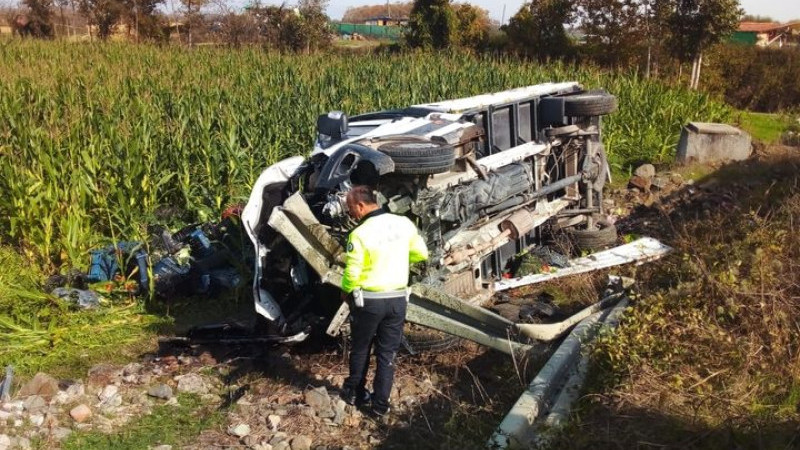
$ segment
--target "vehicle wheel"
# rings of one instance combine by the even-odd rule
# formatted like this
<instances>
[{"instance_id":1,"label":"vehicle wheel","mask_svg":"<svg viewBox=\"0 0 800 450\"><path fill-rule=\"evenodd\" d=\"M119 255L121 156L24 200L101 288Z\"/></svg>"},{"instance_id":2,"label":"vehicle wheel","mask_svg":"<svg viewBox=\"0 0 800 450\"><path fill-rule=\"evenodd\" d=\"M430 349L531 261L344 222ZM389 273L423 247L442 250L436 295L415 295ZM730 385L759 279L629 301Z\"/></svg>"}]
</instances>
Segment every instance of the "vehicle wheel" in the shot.
<instances>
[{"instance_id":1,"label":"vehicle wheel","mask_svg":"<svg viewBox=\"0 0 800 450\"><path fill-rule=\"evenodd\" d=\"M617 101L616 97L601 90L599 91L591 91L577 95L564 97L565 107L565 115L576 117L605 115L614 112L617 108Z\"/></svg>"},{"instance_id":2,"label":"vehicle wheel","mask_svg":"<svg viewBox=\"0 0 800 450\"><path fill-rule=\"evenodd\" d=\"M423 352L440 352L451 348L457 344L460 340L458 337L434 330L422 327L412 325L406 327L404 334L406 342L414 353Z\"/></svg>"},{"instance_id":3,"label":"vehicle wheel","mask_svg":"<svg viewBox=\"0 0 800 450\"><path fill-rule=\"evenodd\" d=\"M453 147L429 142L391 142L380 146L378 150L390 156L395 164L395 173L417 175L443 173L449 171L455 163L455 151Z\"/></svg>"},{"instance_id":4,"label":"vehicle wheel","mask_svg":"<svg viewBox=\"0 0 800 450\"><path fill-rule=\"evenodd\" d=\"M618 236L616 226L604 219L599 219L595 221L595 229L574 229L570 231L570 235L576 247L581 250L595 251L604 249L617 243Z\"/></svg>"}]
</instances>

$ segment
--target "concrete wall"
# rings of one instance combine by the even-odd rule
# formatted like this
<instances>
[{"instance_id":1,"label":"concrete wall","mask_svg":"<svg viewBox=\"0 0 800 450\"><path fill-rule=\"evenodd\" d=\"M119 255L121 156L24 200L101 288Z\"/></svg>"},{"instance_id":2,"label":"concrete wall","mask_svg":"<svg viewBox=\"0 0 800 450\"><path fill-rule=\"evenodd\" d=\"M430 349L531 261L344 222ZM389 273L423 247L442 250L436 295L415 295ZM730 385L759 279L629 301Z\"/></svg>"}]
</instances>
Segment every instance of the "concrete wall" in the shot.
<instances>
[{"instance_id":1,"label":"concrete wall","mask_svg":"<svg viewBox=\"0 0 800 450\"><path fill-rule=\"evenodd\" d=\"M724 124L692 122L683 128L677 151L676 159L678 163L701 162L734 161L747 159L752 151L750 135L740 129Z\"/></svg>"}]
</instances>

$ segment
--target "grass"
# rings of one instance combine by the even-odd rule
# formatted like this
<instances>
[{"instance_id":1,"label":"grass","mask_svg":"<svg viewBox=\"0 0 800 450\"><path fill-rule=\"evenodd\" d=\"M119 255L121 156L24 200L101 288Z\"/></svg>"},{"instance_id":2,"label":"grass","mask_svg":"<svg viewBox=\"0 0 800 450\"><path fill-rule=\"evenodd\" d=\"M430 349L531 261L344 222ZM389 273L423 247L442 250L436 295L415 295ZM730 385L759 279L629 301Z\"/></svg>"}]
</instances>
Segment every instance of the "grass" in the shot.
<instances>
[{"instance_id":1,"label":"grass","mask_svg":"<svg viewBox=\"0 0 800 450\"><path fill-rule=\"evenodd\" d=\"M779 143L784 133L788 128L789 122L784 116L777 114L750 112L748 111L737 112L737 121L742 128L749 133L756 140L768 144Z\"/></svg>"},{"instance_id":2,"label":"grass","mask_svg":"<svg viewBox=\"0 0 800 450\"><path fill-rule=\"evenodd\" d=\"M664 224L664 240L677 250L673 255L655 264L641 267L637 273L643 297L629 312L617 334L602 337L595 349L594 379L576 415L581 419L555 443L573 448L637 448L643 442L670 448L787 448L795 446L800 423L797 403L800 380L800 339L796 332L796 318L800 312L800 268L797 264L800 249L796 223L800 213L800 158L782 156L731 164L711 175L717 182L698 197L652 209L648 220Z\"/></svg>"},{"instance_id":3,"label":"grass","mask_svg":"<svg viewBox=\"0 0 800 450\"><path fill-rule=\"evenodd\" d=\"M202 403L196 395L180 394L178 398L178 406L160 405L155 407L151 414L143 416L127 424L114 434L105 434L98 432L77 432L73 434L63 443L62 448L66 450L104 450L108 449L123 450L134 450L145 449L160 445L170 445L175 446L197 444L196 438L204 430L218 428L224 423L224 414Z\"/></svg>"}]
</instances>

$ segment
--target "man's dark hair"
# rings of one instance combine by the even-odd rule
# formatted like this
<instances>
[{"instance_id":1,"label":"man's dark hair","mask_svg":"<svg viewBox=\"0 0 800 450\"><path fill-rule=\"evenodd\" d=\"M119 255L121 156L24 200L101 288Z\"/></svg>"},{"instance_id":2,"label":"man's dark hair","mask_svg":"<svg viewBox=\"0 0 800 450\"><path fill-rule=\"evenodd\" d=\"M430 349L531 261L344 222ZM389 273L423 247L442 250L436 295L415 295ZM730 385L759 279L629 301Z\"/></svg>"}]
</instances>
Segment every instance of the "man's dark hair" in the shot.
<instances>
[{"instance_id":1,"label":"man's dark hair","mask_svg":"<svg viewBox=\"0 0 800 450\"><path fill-rule=\"evenodd\" d=\"M377 198L374 190L370 186L362 185L356 185L350 190L349 194L354 202L358 203L359 202L366 204L377 204Z\"/></svg>"}]
</instances>

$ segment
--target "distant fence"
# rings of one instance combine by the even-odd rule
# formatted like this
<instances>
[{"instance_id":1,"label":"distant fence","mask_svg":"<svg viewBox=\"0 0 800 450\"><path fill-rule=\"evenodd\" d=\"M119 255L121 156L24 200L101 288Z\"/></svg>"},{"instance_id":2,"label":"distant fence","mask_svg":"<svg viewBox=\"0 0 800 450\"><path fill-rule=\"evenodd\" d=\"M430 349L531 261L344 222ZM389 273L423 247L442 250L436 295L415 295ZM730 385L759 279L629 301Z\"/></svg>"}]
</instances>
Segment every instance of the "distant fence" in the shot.
<instances>
[{"instance_id":1,"label":"distant fence","mask_svg":"<svg viewBox=\"0 0 800 450\"><path fill-rule=\"evenodd\" d=\"M396 40L402 36L402 27L396 26L386 26L359 24L352 24L341 23L337 24L332 24L334 31L341 35L347 35L358 34L366 37Z\"/></svg>"}]
</instances>

